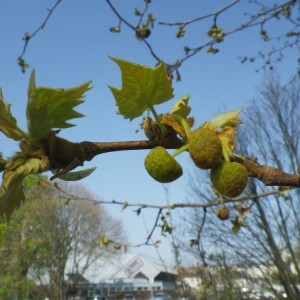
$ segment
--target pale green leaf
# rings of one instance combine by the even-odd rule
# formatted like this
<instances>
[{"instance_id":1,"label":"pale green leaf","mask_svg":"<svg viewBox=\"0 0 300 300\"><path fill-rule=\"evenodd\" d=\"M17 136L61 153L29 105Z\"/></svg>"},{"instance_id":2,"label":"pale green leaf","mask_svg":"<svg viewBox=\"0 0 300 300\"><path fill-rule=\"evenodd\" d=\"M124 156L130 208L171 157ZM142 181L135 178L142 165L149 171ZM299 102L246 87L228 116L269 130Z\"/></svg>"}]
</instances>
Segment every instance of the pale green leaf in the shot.
<instances>
[{"instance_id":1,"label":"pale green leaf","mask_svg":"<svg viewBox=\"0 0 300 300\"><path fill-rule=\"evenodd\" d=\"M242 122L239 118L239 115L242 110L243 109L239 109L237 110L221 114L216 117L211 121L209 123L217 128L219 127L223 128L222 127L228 126L235 127L241 124L242 124Z\"/></svg>"},{"instance_id":2,"label":"pale green leaf","mask_svg":"<svg viewBox=\"0 0 300 300\"><path fill-rule=\"evenodd\" d=\"M221 142L223 151L223 155L226 161L230 161L231 156L232 157L236 144L236 140L237 130L233 127L224 127L221 132L218 133L218 136Z\"/></svg>"},{"instance_id":3,"label":"pale green leaf","mask_svg":"<svg viewBox=\"0 0 300 300\"><path fill-rule=\"evenodd\" d=\"M83 117L83 115L74 110L74 107L84 102L84 93L90 89L91 82L88 82L76 87L67 89L55 89L44 87L36 87L35 82L35 74L33 70L31 76L28 91L28 99L26 112L28 125L28 131L31 139L36 140L44 137L45 133L53 129L58 129L76 126L67 122L70 120L76 118Z\"/></svg>"},{"instance_id":4,"label":"pale green leaf","mask_svg":"<svg viewBox=\"0 0 300 300\"><path fill-rule=\"evenodd\" d=\"M179 115L184 118L186 118L189 114L191 110L191 108L192 107L188 106L189 96L186 96L182 98L176 101L176 102L170 111L170 114L174 114Z\"/></svg>"},{"instance_id":5,"label":"pale green leaf","mask_svg":"<svg viewBox=\"0 0 300 300\"><path fill-rule=\"evenodd\" d=\"M15 157L11 158L11 162L8 162L7 167L3 174L3 178L2 183L0 189L0 216L8 221L9 221L10 217L14 210L18 208L25 199L22 183L26 176L30 174L36 174L40 173L49 169L49 162L47 157L37 158L28 158L20 157L21 153L17 153Z\"/></svg>"},{"instance_id":6,"label":"pale green leaf","mask_svg":"<svg viewBox=\"0 0 300 300\"><path fill-rule=\"evenodd\" d=\"M71 172L69 172L65 174L58 176L59 179L66 181L77 181L82 179L90 175L96 168L97 167L92 167L83 170Z\"/></svg>"},{"instance_id":7,"label":"pale green leaf","mask_svg":"<svg viewBox=\"0 0 300 300\"><path fill-rule=\"evenodd\" d=\"M125 201L122 206L122 210L121 208L122 211L126 209L128 207L128 203L129 202Z\"/></svg>"},{"instance_id":8,"label":"pale green leaf","mask_svg":"<svg viewBox=\"0 0 300 300\"><path fill-rule=\"evenodd\" d=\"M126 118L133 119L142 115L146 110L151 109L155 105L163 103L174 97L171 79L167 74L165 65L161 63L155 68L151 68L115 58L110 58L117 63L121 70L122 76L122 88L118 89L114 87L110 87L118 107L118 113L123 115Z\"/></svg>"},{"instance_id":9,"label":"pale green leaf","mask_svg":"<svg viewBox=\"0 0 300 300\"><path fill-rule=\"evenodd\" d=\"M17 125L17 121L16 120L11 113L10 109L11 105L12 104L6 103L5 103L3 98L2 91L0 88L0 131L6 135L7 137L15 140L18 141L26 137L26 133L21 130Z\"/></svg>"}]
</instances>

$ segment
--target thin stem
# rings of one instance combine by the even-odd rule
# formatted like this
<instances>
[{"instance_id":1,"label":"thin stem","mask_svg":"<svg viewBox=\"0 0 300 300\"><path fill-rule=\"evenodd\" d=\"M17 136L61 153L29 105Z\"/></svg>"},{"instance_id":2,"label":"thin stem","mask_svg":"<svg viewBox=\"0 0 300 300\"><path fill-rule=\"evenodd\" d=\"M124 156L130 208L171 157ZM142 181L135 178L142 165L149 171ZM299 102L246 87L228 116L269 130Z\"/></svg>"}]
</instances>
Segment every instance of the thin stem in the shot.
<instances>
[{"instance_id":1,"label":"thin stem","mask_svg":"<svg viewBox=\"0 0 300 300\"><path fill-rule=\"evenodd\" d=\"M41 24L32 34L26 33L23 39L25 40L22 52L19 57L19 59L22 59L26 52L26 50L28 46L29 41L39 33L46 25L50 18L52 14L60 3L63 1L61 0L57 0L53 6L51 7L53 8L48 9L48 13L44 20Z\"/></svg>"},{"instance_id":2,"label":"thin stem","mask_svg":"<svg viewBox=\"0 0 300 300\"><path fill-rule=\"evenodd\" d=\"M160 25L177 26L186 26L192 23L206 19L211 17L215 17L219 15L226 10L238 3L241 0L235 0L228 4L224 7L216 11L200 17L187 21L171 23L169 22L161 22L157 23Z\"/></svg>"},{"instance_id":3,"label":"thin stem","mask_svg":"<svg viewBox=\"0 0 300 300\"><path fill-rule=\"evenodd\" d=\"M190 131L190 126L187 121L186 118L185 118L180 115L176 114L172 114L172 117L182 125L184 129L186 137L188 138L191 130Z\"/></svg>"},{"instance_id":4,"label":"thin stem","mask_svg":"<svg viewBox=\"0 0 300 300\"><path fill-rule=\"evenodd\" d=\"M119 19L120 20L135 32L137 32L137 28L136 30L135 26L131 25L127 20L123 18L117 10L112 4L110 0L106 0L106 1L109 6ZM161 59L160 59L154 51L152 47L145 39L141 39L141 40L148 48L151 54L157 62L161 62L163 60Z\"/></svg>"},{"instance_id":5,"label":"thin stem","mask_svg":"<svg viewBox=\"0 0 300 300\"><path fill-rule=\"evenodd\" d=\"M172 153L172 157L175 157L183 152L187 151L188 150L188 146L190 145L186 144L188 145L185 145L180 148L176 150Z\"/></svg>"},{"instance_id":6,"label":"thin stem","mask_svg":"<svg viewBox=\"0 0 300 300\"><path fill-rule=\"evenodd\" d=\"M149 108L153 115L157 124L159 127L163 136L167 134L167 129L165 125L161 123L160 119L156 111L153 106L150 106Z\"/></svg>"},{"instance_id":7,"label":"thin stem","mask_svg":"<svg viewBox=\"0 0 300 300\"><path fill-rule=\"evenodd\" d=\"M126 203L126 207L138 207L139 210L147 208L150 209L166 210L182 208L204 208L202 209L213 207L221 205L212 198L212 201L205 203L178 203L163 205L156 205L149 203ZM61 196L65 199L66 198L70 200L77 201L81 201L83 200L91 202L95 205L99 205L103 204L108 205L116 205L124 207L125 201L119 201L113 200L109 201L101 200L97 200L85 197L79 197L73 194L68 192L61 188L57 182L53 183L43 178L42 180L44 183L61 192L65 196ZM270 191L264 192L257 194L253 194L245 195L230 199L226 199L223 203L233 203L245 201L249 200L253 200L255 201L261 198L267 199L267 197L271 195L278 194L278 188Z\"/></svg>"}]
</instances>

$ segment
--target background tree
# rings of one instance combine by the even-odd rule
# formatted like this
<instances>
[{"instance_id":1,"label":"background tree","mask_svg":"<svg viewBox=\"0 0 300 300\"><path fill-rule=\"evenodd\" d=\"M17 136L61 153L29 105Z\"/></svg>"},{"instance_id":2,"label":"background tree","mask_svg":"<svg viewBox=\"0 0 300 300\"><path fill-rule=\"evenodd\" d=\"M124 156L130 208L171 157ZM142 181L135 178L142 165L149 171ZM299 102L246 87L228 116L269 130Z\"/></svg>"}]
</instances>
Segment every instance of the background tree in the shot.
<instances>
[{"instance_id":1,"label":"background tree","mask_svg":"<svg viewBox=\"0 0 300 300\"><path fill-rule=\"evenodd\" d=\"M225 255L230 266L244 269L249 275L247 279L250 285L268 289L279 296L279 289L284 290L287 295L288 299L299 299L299 271L298 254L300 228L299 223L299 207L300 195L297 189L282 188L276 189L268 188L253 179L249 181L245 196L253 200L242 201L243 195L232 200L218 197L210 192L210 182L197 173L191 180L191 198L198 203L220 203L220 208L224 205L230 209L230 215L225 217L226 221L220 221L215 212L197 208L193 211L190 209L185 211L186 215L185 221L177 226L185 232L186 239L177 239L183 243L179 248L189 252L190 263L205 265L215 265L211 258ZM271 73L267 77L259 91L257 98L250 103L245 110L244 121L245 125L240 133L239 144L243 152L251 158L259 157L259 163L282 167L296 173L300 151L299 147L300 135L298 128L300 113L293 108L299 107L299 79L295 78L283 86L278 77ZM183 241L190 239L192 247ZM256 274L252 273L256 268ZM202 185L206 182L206 187Z\"/></svg>"},{"instance_id":2,"label":"background tree","mask_svg":"<svg viewBox=\"0 0 300 300\"><path fill-rule=\"evenodd\" d=\"M76 292L78 288L76 282L69 288L66 283L67 274L78 274L83 276L96 260L111 259L119 253L114 250L113 245L101 245L100 241L103 236L110 236L116 241L125 242L122 225L108 214L104 208L84 199L92 199L93 197L84 187L65 185L63 189L70 192L77 197L72 198L58 191L44 179L39 178L37 182L30 183L27 192L26 204L21 207L8 226L3 225L1 252L1 257L2 270L6 270L3 280L8 281L7 274L12 276L9 288L2 294L11 297L12 293L18 292L20 298L24 299L30 296L34 298L66 299L67 289L71 292ZM37 282L39 288L33 288Z\"/></svg>"}]
</instances>

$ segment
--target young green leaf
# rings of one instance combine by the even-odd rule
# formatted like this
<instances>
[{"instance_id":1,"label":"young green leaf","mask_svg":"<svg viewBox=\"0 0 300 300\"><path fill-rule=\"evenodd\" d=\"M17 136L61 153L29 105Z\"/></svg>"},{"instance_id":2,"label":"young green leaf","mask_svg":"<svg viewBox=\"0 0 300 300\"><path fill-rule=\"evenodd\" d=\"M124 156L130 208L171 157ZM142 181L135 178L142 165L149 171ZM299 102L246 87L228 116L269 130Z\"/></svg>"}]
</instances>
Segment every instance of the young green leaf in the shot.
<instances>
[{"instance_id":1,"label":"young green leaf","mask_svg":"<svg viewBox=\"0 0 300 300\"><path fill-rule=\"evenodd\" d=\"M5 103L3 98L2 91L0 88L0 131L6 135L7 137L15 140L18 141L26 137L26 133L21 130L17 125L17 121L16 120L11 113L10 109L11 105L12 104L6 103Z\"/></svg>"},{"instance_id":2,"label":"young green leaf","mask_svg":"<svg viewBox=\"0 0 300 300\"><path fill-rule=\"evenodd\" d=\"M235 127L241 124L242 124L242 122L239 118L239 115L242 110L240 109L237 110L221 114L216 117L211 121L209 123L217 128L219 127L224 128L222 127L228 126Z\"/></svg>"},{"instance_id":3,"label":"young green leaf","mask_svg":"<svg viewBox=\"0 0 300 300\"><path fill-rule=\"evenodd\" d=\"M122 88L118 89L114 87L110 87L119 109L118 113L131 120L142 115L146 110L151 109L155 105L163 103L173 98L173 91L171 79L167 73L165 65L161 63L155 68L151 68L132 63L127 61L115 58L110 58L117 63L121 70L122 74Z\"/></svg>"},{"instance_id":4,"label":"young green leaf","mask_svg":"<svg viewBox=\"0 0 300 300\"><path fill-rule=\"evenodd\" d=\"M102 237L99 241L100 245L103 246L109 246L107 245L111 242L110 239L106 236Z\"/></svg>"},{"instance_id":5,"label":"young green leaf","mask_svg":"<svg viewBox=\"0 0 300 300\"><path fill-rule=\"evenodd\" d=\"M233 127L226 127L222 129L222 130L219 134L218 132L218 136L222 144L223 154L225 160L230 161L231 156L232 157L236 144L236 140L237 130Z\"/></svg>"},{"instance_id":6,"label":"young green leaf","mask_svg":"<svg viewBox=\"0 0 300 300\"><path fill-rule=\"evenodd\" d=\"M87 91L91 88L91 82L88 82L76 87L68 89L55 89L43 87L35 87L35 74L33 70L30 80L28 91L28 99L26 113L27 117L28 129L29 134L32 140L37 140L44 137L45 133L53 129L67 128L75 125L66 122L71 119L82 117L85 116L80 113L76 112L73 108L83 102L84 94Z\"/></svg>"},{"instance_id":7,"label":"young green leaf","mask_svg":"<svg viewBox=\"0 0 300 300\"><path fill-rule=\"evenodd\" d=\"M244 220L240 221L239 217L237 215L234 220L233 218L231 221L232 225L232 229L231 229L234 234L235 232L235 234L239 232L242 227L247 227L247 222L246 224Z\"/></svg>"},{"instance_id":8,"label":"young green leaf","mask_svg":"<svg viewBox=\"0 0 300 300\"><path fill-rule=\"evenodd\" d=\"M125 201L122 206L122 211L125 210L128 206L128 202L126 201Z\"/></svg>"},{"instance_id":9,"label":"young green leaf","mask_svg":"<svg viewBox=\"0 0 300 300\"><path fill-rule=\"evenodd\" d=\"M186 118L189 114L191 110L191 108L192 107L188 106L189 96L186 96L182 98L178 99L170 111L170 114L174 114L179 115L184 118Z\"/></svg>"},{"instance_id":10,"label":"young green leaf","mask_svg":"<svg viewBox=\"0 0 300 300\"><path fill-rule=\"evenodd\" d=\"M11 215L16 208L18 208L25 199L25 195L23 189L22 183L26 176L30 174L36 174L48 170L49 166L49 162L46 157L40 159L36 158L23 158L16 156L7 169L4 171L2 183L0 189L0 216L8 221L9 221Z\"/></svg>"},{"instance_id":11,"label":"young green leaf","mask_svg":"<svg viewBox=\"0 0 300 300\"><path fill-rule=\"evenodd\" d=\"M25 200L25 196L24 191L22 185L22 183L26 175L22 175L20 174L20 175L15 177L11 179L8 185L5 189L1 186L0 193L0 218L9 222L11 216L14 210L18 208ZM9 176L12 175L7 173L3 175Z\"/></svg>"},{"instance_id":12,"label":"young green leaf","mask_svg":"<svg viewBox=\"0 0 300 300\"><path fill-rule=\"evenodd\" d=\"M90 175L96 168L97 167L92 167L83 170L71 172L69 172L65 174L58 176L59 179L66 181L77 181L82 179Z\"/></svg>"}]
</instances>

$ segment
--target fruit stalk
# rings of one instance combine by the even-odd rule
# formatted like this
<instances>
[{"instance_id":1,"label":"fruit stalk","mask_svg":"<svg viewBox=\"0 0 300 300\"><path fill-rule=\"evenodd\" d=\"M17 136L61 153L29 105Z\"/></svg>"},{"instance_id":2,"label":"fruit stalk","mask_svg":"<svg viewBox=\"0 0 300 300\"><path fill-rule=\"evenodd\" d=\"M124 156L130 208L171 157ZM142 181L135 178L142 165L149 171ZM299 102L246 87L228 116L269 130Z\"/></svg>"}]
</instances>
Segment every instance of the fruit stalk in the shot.
<instances>
[{"instance_id":1,"label":"fruit stalk","mask_svg":"<svg viewBox=\"0 0 300 300\"><path fill-rule=\"evenodd\" d=\"M186 118L183 117L177 114L172 114L172 117L181 124L184 129L186 137L189 138L190 132L191 132L190 127L190 126L187 121Z\"/></svg>"},{"instance_id":2,"label":"fruit stalk","mask_svg":"<svg viewBox=\"0 0 300 300\"><path fill-rule=\"evenodd\" d=\"M157 124L159 127L161 131L162 135L163 136L167 134L167 129L164 124L162 124L158 115L153 106L150 106L149 108L153 115Z\"/></svg>"}]
</instances>

